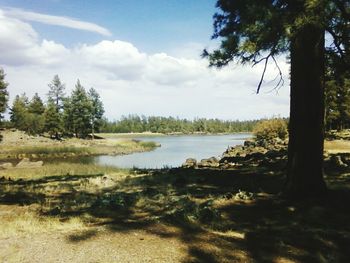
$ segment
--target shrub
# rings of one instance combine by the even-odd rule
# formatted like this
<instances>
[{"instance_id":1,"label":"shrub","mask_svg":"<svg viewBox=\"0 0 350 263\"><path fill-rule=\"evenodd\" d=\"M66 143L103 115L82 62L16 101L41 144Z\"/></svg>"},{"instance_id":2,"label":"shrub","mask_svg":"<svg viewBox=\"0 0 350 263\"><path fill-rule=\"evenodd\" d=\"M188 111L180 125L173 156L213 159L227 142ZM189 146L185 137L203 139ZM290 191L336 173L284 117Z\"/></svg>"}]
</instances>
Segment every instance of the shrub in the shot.
<instances>
[{"instance_id":1,"label":"shrub","mask_svg":"<svg viewBox=\"0 0 350 263\"><path fill-rule=\"evenodd\" d=\"M256 137L257 141L267 141L272 140L276 138L279 138L283 140L287 137L288 133L287 124L286 120L278 118L274 118L274 119L265 120L258 122L256 126L254 127L253 132Z\"/></svg>"}]
</instances>

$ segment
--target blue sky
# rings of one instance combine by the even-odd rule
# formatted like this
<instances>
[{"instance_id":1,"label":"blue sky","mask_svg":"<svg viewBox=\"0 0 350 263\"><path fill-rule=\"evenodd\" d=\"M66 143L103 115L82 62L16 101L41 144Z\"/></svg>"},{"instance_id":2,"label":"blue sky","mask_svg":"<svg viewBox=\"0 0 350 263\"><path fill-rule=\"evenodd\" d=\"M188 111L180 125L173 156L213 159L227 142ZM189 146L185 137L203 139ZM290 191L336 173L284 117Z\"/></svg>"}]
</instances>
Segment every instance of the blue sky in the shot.
<instances>
[{"instance_id":1,"label":"blue sky","mask_svg":"<svg viewBox=\"0 0 350 263\"><path fill-rule=\"evenodd\" d=\"M279 115L288 116L289 108L288 65L283 57L279 58L279 64L283 71L286 85L277 92L267 92L275 85L267 81L275 78L277 73L273 64L269 68L261 95L254 94L262 69L262 64L255 67L232 64L221 70L208 67L208 61L200 58L202 49L215 47L219 42L210 40L212 32L212 17L215 12L215 1L186 0L133 0L129 1L53 0L40 1L36 0L0 0L0 65L6 71L11 99L16 95L25 92L30 98L37 91L44 99L47 93L47 85L57 73L66 85L67 95L71 92L78 78L86 88L94 87L100 94L106 109L106 116L113 120L129 114L172 116L187 118L202 117L228 119L252 119Z\"/></svg>"},{"instance_id":2,"label":"blue sky","mask_svg":"<svg viewBox=\"0 0 350 263\"><path fill-rule=\"evenodd\" d=\"M136 46L142 51L152 53L174 49L177 45L183 45L189 42L210 43L210 38L212 31L212 17L215 11L215 1L211 0L130 0L105 0L101 1L83 0L48 0L44 1L32 0L0 0L0 7L7 7L18 8L46 14L71 17L86 21L91 21L110 30L113 35L106 39L117 39L130 42ZM33 27L40 33L47 38L60 42L66 45L71 46L77 43L93 43L104 39L102 36L60 27L54 27L40 23L32 23Z\"/></svg>"}]
</instances>

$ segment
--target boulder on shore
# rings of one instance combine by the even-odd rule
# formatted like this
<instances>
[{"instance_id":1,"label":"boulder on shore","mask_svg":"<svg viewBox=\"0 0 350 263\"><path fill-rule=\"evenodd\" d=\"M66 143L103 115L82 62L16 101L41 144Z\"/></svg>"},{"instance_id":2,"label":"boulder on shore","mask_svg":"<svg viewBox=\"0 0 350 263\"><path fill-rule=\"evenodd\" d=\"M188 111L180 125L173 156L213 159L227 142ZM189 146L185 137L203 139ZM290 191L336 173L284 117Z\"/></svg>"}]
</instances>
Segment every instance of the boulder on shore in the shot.
<instances>
[{"instance_id":1,"label":"boulder on shore","mask_svg":"<svg viewBox=\"0 0 350 263\"><path fill-rule=\"evenodd\" d=\"M183 168L192 168L196 167L197 163L197 160L193 158L188 158L182 165Z\"/></svg>"},{"instance_id":2,"label":"boulder on shore","mask_svg":"<svg viewBox=\"0 0 350 263\"><path fill-rule=\"evenodd\" d=\"M207 159L203 159L198 163L198 167L218 167L220 166L219 161L216 157L212 157Z\"/></svg>"}]
</instances>

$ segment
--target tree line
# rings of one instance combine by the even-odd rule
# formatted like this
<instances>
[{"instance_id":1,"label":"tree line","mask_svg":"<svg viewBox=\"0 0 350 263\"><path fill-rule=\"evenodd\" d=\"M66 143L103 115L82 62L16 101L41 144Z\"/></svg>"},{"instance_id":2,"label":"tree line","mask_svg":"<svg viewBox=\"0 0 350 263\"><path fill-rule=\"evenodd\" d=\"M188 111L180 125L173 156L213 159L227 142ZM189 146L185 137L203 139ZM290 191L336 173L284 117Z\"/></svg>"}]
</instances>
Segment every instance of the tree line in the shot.
<instances>
[{"instance_id":1,"label":"tree line","mask_svg":"<svg viewBox=\"0 0 350 263\"><path fill-rule=\"evenodd\" d=\"M199 118L192 120L170 117L150 116L150 117L134 115L127 116L123 116L119 121L110 122L105 119L100 128L101 132L112 133L148 132L157 133L163 133L167 134L172 133L182 133L186 134L195 133L224 133L247 132L251 132L258 120L239 121L227 121L216 119L211 119Z\"/></svg>"},{"instance_id":2,"label":"tree line","mask_svg":"<svg viewBox=\"0 0 350 263\"><path fill-rule=\"evenodd\" d=\"M41 134L45 132L58 140L62 136L75 136L81 138L85 138L90 134L94 135L95 132L99 130L104 112L103 104L97 91L92 87L87 91L78 80L70 96L65 96L65 84L62 83L58 75L55 75L49 86L46 104L37 93L30 99L24 93L16 96L10 109L10 126L26 132L33 135Z\"/></svg>"}]
</instances>

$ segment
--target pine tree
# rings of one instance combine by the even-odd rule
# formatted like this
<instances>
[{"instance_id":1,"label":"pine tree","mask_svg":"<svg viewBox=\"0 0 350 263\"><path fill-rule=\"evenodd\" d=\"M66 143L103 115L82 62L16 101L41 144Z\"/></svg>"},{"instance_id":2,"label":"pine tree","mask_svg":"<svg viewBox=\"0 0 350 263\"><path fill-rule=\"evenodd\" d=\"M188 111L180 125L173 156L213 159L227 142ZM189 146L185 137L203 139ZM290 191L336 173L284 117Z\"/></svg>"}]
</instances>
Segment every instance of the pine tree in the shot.
<instances>
[{"instance_id":1,"label":"pine tree","mask_svg":"<svg viewBox=\"0 0 350 263\"><path fill-rule=\"evenodd\" d=\"M70 98L70 102L69 109L67 112L69 116L66 116L73 122L70 124L72 131L77 137L85 138L89 134L91 130L92 103L89 98L85 89L81 84L79 80L78 80L74 90L73 90Z\"/></svg>"},{"instance_id":2,"label":"pine tree","mask_svg":"<svg viewBox=\"0 0 350 263\"><path fill-rule=\"evenodd\" d=\"M291 92L287 178L284 190L285 196L294 197L319 196L325 193L326 187L323 177L324 84L325 70L325 35L326 29L333 38L335 44L328 51L341 57L347 57L348 33L344 26L348 23L350 15L348 1L336 1L324 0L320 1L308 0L278 0L274 1L248 0L217 0L217 7L221 10L214 15L214 31L213 38L221 38L221 46L213 52L204 51L203 55L208 57L212 66L222 67L234 60L243 63L264 63L264 70L257 89L259 93L263 80L268 62L272 61L279 68L275 57L283 53L289 52L291 68Z\"/></svg>"},{"instance_id":3,"label":"pine tree","mask_svg":"<svg viewBox=\"0 0 350 263\"><path fill-rule=\"evenodd\" d=\"M1 67L0 70L0 125L3 118L2 112L3 114L6 110L8 101L8 92L7 90L8 84L9 83L5 82L5 74L3 69Z\"/></svg>"},{"instance_id":4,"label":"pine tree","mask_svg":"<svg viewBox=\"0 0 350 263\"><path fill-rule=\"evenodd\" d=\"M340 116L338 104L338 85L336 81L334 80L330 80L325 83L325 118L326 128L327 130L338 129L339 125L339 116Z\"/></svg>"},{"instance_id":5,"label":"pine tree","mask_svg":"<svg viewBox=\"0 0 350 263\"><path fill-rule=\"evenodd\" d=\"M73 120L72 117L73 117L72 110L72 106L71 99L70 97L66 97L63 101L63 112L62 117L63 121L64 133L65 134L70 136L74 134Z\"/></svg>"},{"instance_id":6,"label":"pine tree","mask_svg":"<svg viewBox=\"0 0 350 263\"><path fill-rule=\"evenodd\" d=\"M341 85L339 85L338 105L339 111L339 117L340 125L339 129L341 130L342 129L349 128L350 120L350 79L343 79Z\"/></svg>"},{"instance_id":7,"label":"pine tree","mask_svg":"<svg viewBox=\"0 0 350 263\"><path fill-rule=\"evenodd\" d=\"M89 101L90 99L92 107L91 110L91 117L92 139L94 139L94 133L95 131L99 131L99 129L102 123L102 118L104 113L104 109L102 101L101 102L100 97L96 90L94 88L90 88L89 92L88 93Z\"/></svg>"},{"instance_id":8,"label":"pine tree","mask_svg":"<svg viewBox=\"0 0 350 263\"><path fill-rule=\"evenodd\" d=\"M43 114L45 110L45 107L43 102L39 96L38 93L35 93L35 94L30 102L28 106L28 112L31 113L39 115Z\"/></svg>"},{"instance_id":9,"label":"pine tree","mask_svg":"<svg viewBox=\"0 0 350 263\"><path fill-rule=\"evenodd\" d=\"M51 83L49 84L48 85L50 89L49 88L48 96L48 100L53 102L56 106L56 110L59 111L62 109L65 95L65 85L62 83L61 82L58 75L55 75Z\"/></svg>"},{"instance_id":10,"label":"pine tree","mask_svg":"<svg viewBox=\"0 0 350 263\"><path fill-rule=\"evenodd\" d=\"M26 130L26 123L25 123L27 112L28 99L24 92L21 96L17 95L16 96L13 102L13 104L10 110L10 119L13 124L14 127L21 130Z\"/></svg>"},{"instance_id":11,"label":"pine tree","mask_svg":"<svg viewBox=\"0 0 350 263\"><path fill-rule=\"evenodd\" d=\"M44 126L44 130L49 133L52 138L54 135L56 139L59 139L59 134L63 132L62 114L59 112L57 112L57 106L53 101L49 101L45 110L44 115L45 124Z\"/></svg>"}]
</instances>

